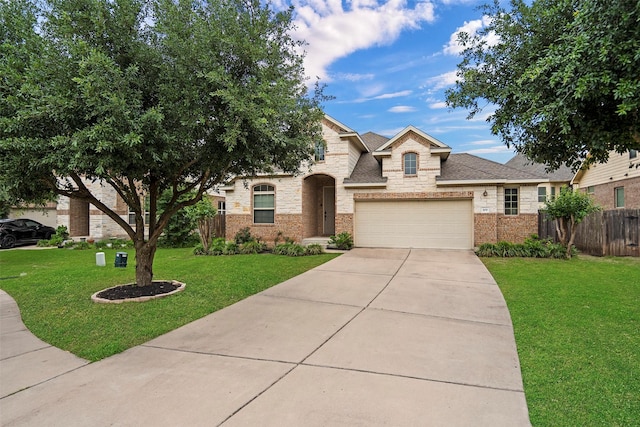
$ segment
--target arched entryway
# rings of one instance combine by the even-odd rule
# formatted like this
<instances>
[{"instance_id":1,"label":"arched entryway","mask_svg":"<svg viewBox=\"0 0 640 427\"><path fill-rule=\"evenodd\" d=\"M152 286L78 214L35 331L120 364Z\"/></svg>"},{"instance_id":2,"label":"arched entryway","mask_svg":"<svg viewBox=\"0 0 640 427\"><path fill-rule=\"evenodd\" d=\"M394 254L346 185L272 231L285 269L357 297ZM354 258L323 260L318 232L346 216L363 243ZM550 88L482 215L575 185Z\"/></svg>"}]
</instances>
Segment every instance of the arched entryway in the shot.
<instances>
[{"instance_id":1,"label":"arched entryway","mask_svg":"<svg viewBox=\"0 0 640 427\"><path fill-rule=\"evenodd\" d=\"M306 177L303 182L302 193L302 207L304 230L303 228L304 238L320 236L329 236L335 234L336 201L335 184L335 179L329 175L321 174L316 174Z\"/></svg>"}]
</instances>

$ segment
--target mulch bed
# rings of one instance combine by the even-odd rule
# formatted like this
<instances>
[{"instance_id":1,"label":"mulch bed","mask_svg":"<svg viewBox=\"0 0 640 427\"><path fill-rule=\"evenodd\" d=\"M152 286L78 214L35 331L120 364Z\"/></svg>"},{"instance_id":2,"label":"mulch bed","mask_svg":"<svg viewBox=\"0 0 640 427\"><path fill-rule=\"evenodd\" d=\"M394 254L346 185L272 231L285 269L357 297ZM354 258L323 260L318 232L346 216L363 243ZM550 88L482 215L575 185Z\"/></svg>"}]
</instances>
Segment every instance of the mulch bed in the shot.
<instances>
[{"instance_id":1,"label":"mulch bed","mask_svg":"<svg viewBox=\"0 0 640 427\"><path fill-rule=\"evenodd\" d=\"M170 281L154 281L151 285L142 287L134 284L124 285L104 290L96 295L98 296L96 297L111 300L122 300L148 296L154 296L166 294L174 291L179 288L180 284L175 284Z\"/></svg>"}]
</instances>

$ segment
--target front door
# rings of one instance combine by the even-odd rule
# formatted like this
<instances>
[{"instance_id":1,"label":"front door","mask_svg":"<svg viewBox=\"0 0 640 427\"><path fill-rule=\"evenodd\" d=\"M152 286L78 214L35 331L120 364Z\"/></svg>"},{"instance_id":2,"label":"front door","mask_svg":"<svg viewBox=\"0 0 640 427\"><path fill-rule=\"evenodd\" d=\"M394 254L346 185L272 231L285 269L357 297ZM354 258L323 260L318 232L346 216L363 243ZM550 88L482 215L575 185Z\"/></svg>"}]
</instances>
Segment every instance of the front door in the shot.
<instances>
[{"instance_id":1,"label":"front door","mask_svg":"<svg viewBox=\"0 0 640 427\"><path fill-rule=\"evenodd\" d=\"M335 187L323 187L323 235L335 235Z\"/></svg>"}]
</instances>

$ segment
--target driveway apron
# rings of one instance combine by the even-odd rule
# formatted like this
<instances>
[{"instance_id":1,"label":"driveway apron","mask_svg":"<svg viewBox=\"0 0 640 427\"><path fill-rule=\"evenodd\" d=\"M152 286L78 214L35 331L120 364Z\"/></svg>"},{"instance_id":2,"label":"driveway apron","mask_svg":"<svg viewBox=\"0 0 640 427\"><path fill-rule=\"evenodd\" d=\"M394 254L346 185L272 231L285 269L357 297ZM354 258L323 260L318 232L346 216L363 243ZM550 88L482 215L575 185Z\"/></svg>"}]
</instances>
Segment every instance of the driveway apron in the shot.
<instances>
[{"instance_id":1,"label":"driveway apron","mask_svg":"<svg viewBox=\"0 0 640 427\"><path fill-rule=\"evenodd\" d=\"M105 426L109 425L296 426L530 426L512 326L506 304L493 278L472 251L358 248L318 267L249 298L132 349L99 362L79 366L0 398L0 425ZM15 362L11 372L28 372L31 368L27 359L22 366ZM2 367L0 381L10 374Z\"/></svg>"}]
</instances>

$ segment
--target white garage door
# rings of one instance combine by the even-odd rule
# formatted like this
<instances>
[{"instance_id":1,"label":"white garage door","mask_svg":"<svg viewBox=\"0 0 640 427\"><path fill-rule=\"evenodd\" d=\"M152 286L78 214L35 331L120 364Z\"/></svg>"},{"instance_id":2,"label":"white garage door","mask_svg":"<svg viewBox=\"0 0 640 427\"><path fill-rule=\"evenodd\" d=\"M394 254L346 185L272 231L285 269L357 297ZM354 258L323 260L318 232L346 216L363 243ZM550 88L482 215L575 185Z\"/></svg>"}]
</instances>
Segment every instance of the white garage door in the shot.
<instances>
[{"instance_id":1,"label":"white garage door","mask_svg":"<svg viewBox=\"0 0 640 427\"><path fill-rule=\"evenodd\" d=\"M356 246L363 247L469 249L473 247L473 211L472 200L441 200L395 201L359 201L355 203L355 219L354 242Z\"/></svg>"}]
</instances>

